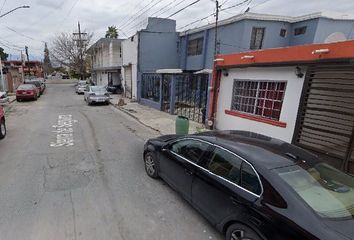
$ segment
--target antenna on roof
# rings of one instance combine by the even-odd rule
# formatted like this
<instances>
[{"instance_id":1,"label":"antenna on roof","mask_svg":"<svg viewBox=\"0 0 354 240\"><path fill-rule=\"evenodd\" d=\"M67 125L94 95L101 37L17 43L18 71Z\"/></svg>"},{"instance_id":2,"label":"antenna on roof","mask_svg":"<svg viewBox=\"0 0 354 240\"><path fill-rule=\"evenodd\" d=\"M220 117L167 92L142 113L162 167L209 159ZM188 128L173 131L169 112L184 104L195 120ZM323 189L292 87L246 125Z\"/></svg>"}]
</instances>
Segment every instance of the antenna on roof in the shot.
<instances>
[{"instance_id":1,"label":"antenna on roof","mask_svg":"<svg viewBox=\"0 0 354 240\"><path fill-rule=\"evenodd\" d=\"M244 13L246 13L250 11L250 7L248 7L245 11Z\"/></svg>"}]
</instances>

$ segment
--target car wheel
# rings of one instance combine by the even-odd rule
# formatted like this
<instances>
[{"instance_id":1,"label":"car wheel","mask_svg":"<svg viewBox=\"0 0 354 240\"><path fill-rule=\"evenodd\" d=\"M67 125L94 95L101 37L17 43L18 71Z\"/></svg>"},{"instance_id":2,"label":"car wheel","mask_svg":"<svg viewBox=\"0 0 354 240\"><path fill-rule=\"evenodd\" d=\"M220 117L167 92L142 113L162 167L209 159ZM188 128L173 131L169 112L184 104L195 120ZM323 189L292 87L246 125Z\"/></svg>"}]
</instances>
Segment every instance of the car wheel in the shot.
<instances>
[{"instance_id":1,"label":"car wheel","mask_svg":"<svg viewBox=\"0 0 354 240\"><path fill-rule=\"evenodd\" d=\"M6 134L6 127L4 119L1 119L0 122L0 139L1 139L5 138Z\"/></svg>"},{"instance_id":2,"label":"car wheel","mask_svg":"<svg viewBox=\"0 0 354 240\"><path fill-rule=\"evenodd\" d=\"M22 100L18 98L17 99L16 97L16 101L19 102Z\"/></svg>"},{"instance_id":3,"label":"car wheel","mask_svg":"<svg viewBox=\"0 0 354 240\"><path fill-rule=\"evenodd\" d=\"M236 223L234 224L233 224L227 229L226 236L226 240L261 240L257 233L250 228L242 224Z\"/></svg>"},{"instance_id":4,"label":"car wheel","mask_svg":"<svg viewBox=\"0 0 354 240\"><path fill-rule=\"evenodd\" d=\"M144 159L145 169L148 176L152 178L158 178L158 172L156 166L156 155L151 152L147 152L144 157Z\"/></svg>"}]
</instances>

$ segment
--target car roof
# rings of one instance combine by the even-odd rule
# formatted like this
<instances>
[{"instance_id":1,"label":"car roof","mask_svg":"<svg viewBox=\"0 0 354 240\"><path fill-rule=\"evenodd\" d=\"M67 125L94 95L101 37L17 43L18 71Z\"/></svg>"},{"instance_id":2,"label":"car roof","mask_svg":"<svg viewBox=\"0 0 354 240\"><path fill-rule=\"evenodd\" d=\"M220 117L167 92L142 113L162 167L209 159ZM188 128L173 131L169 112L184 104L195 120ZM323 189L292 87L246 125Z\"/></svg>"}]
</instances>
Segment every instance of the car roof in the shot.
<instances>
[{"instance_id":1,"label":"car roof","mask_svg":"<svg viewBox=\"0 0 354 240\"><path fill-rule=\"evenodd\" d=\"M231 151L234 152L241 157L245 159L258 169L270 169L288 166L296 164L299 160L314 161L318 161L317 156L299 147L281 140L252 132L244 131L228 130L226 131L212 131L191 135L194 137L207 141Z\"/></svg>"}]
</instances>

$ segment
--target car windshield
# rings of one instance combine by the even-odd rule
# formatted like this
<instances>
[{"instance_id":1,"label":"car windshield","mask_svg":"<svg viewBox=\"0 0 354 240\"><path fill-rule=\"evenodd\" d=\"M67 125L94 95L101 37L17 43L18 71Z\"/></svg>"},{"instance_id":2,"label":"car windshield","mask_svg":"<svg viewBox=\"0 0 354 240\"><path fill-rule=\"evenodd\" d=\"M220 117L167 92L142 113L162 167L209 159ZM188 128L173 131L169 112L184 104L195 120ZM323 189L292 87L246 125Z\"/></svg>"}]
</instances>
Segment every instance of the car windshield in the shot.
<instances>
[{"instance_id":1,"label":"car windshield","mask_svg":"<svg viewBox=\"0 0 354 240\"><path fill-rule=\"evenodd\" d=\"M334 219L343 218L353 218L354 214L354 178L324 163L320 163L310 167L306 167L299 165L297 165L280 168L274 170L314 211L321 217Z\"/></svg>"},{"instance_id":2,"label":"car windshield","mask_svg":"<svg viewBox=\"0 0 354 240\"><path fill-rule=\"evenodd\" d=\"M21 85L16 89L19 90L32 90L33 89L33 85L29 84L23 84L25 85Z\"/></svg>"},{"instance_id":3,"label":"car windshield","mask_svg":"<svg viewBox=\"0 0 354 240\"><path fill-rule=\"evenodd\" d=\"M105 87L101 86L92 86L91 89L92 92L106 92L106 91Z\"/></svg>"},{"instance_id":4,"label":"car windshield","mask_svg":"<svg viewBox=\"0 0 354 240\"><path fill-rule=\"evenodd\" d=\"M37 86L35 87L40 87L41 85L41 83L37 81L31 81L27 83L30 84Z\"/></svg>"}]
</instances>

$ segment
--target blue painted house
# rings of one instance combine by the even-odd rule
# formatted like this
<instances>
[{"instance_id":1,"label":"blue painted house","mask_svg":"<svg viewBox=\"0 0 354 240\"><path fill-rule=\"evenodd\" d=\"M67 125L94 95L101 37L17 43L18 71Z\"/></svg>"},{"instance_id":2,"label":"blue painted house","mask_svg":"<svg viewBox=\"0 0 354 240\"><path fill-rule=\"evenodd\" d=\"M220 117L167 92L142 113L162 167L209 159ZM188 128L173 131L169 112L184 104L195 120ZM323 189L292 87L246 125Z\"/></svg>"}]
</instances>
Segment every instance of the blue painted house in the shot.
<instances>
[{"instance_id":1,"label":"blue painted house","mask_svg":"<svg viewBox=\"0 0 354 240\"><path fill-rule=\"evenodd\" d=\"M219 22L217 48L218 53L223 54L241 52L251 50L275 48L316 43L321 43L337 41L342 41L354 38L354 18L332 13L316 13L298 17L293 17L272 15L251 13L244 13L221 21ZM204 69L211 69L213 65L214 48L215 40L215 24L210 24L198 28L185 31L180 33L180 68L187 71L194 71Z\"/></svg>"},{"instance_id":2,"label":"blue painted house","mask_svg":"<svg viewBox=\"0 0 354 240\"><path fill-rule=\"evenodd\" d=\"M213 64L215 40L215 23L178 33L176 31L176 21L168 19L150 18L146 29L138 32L133 38L138 39L136 45L136 89L132 91L136 95L136 99L141 103L169 113L186 116L195 121L205 123L208 106L208 88L211 76L211 71ZM252 13L248 12L220 21L218 26L217 53L224 54L253 50L284 47L308 44L341 41L354 38L354 18L336 13L317 13L296 17ZM125 63L124 56L133 52L128 49L124 49L124 41L123 43L123 72Z\"/></svg>"}]
</instances>

